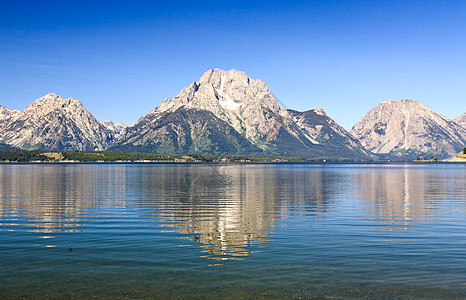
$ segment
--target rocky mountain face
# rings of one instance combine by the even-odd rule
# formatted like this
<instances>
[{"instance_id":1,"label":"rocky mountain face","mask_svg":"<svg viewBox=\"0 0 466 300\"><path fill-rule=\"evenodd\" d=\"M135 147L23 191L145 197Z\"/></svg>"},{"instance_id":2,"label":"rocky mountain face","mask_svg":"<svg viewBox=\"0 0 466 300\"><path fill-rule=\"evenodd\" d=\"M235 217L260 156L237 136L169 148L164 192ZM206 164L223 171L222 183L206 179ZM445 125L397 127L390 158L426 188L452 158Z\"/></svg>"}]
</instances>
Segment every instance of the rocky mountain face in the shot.
<instances>
[{"instance_id":1,"label":"rocky mountain face","mask_svg":"<svg viewBox=\"0 0 466 300\"><path fill-rule=\"evenodd\" d=\"M16 110L10 110L2 106L0 106L0 134L2 130L2 129L17 118L20 113L20 111Z\"/></svg>"},{"instance_id":2,"label":"rocky mountain face","mask_svg":"<svg viewBox=\"0 0 466 300\"><path fill-rule=\"evenodd\" d=\"M127 129L124 142L115 144L110 150L151 153L172 154L187 154L191 153L210 154L257 154L261 152L259 148L255 146L227 123L217 118L209 111L181 107L173 112L166 112L150 122L139 122L133 127Z\"/></svg>"},{"instance_id":3,"label":"rocky mountain face","mask_svg":"<svg viewBox=\"0 0 466 300\"><path fill-rule=\"evenodd\" d=\"M463 127L466 128L466 113L464 113L464 114L454 119L453 121Z\"/></svg>"},{"instance_id":4,"label":"rocky mountain face","mask_svg":"<svg viewBox=\"0 0 466 300\"><path fill-rule=\"evenodd\" d=\"M107 127L102 124L88 111L83 106L79 101L72 98L65 99L53 93L50 93L36 100L28 106L22 112L17 111L6 113L10 118L1 129L0 134L0 142L12 146L28 150L103 150L114 140L114 135ZM5 110L2 110L2 115L1 119L4 120Z\"/></svg>"},{"instance_id":5,"label":"rocky mountain face","mask_svg":"<svg viewBox=\"0 0 466 300\"><path fill-rule=\"evenodd\" d=\"M328 116L322 108L301 112L282 108L263 81L251 79L242 71L213 69L206 72L199 81L186 86L176 97L165 99L161 104L131 127L109 121L100 122L74 98L65 99L55 94L48 94L36 100L22 111L10 110L0 106L0 148L7 149L69 150L117 150L172 154L200 153L205 154L260 154L305 157L336 157L365 160L376 157L373 153L383 157L410 160L419 157L435 156L441 159L452 157L466 146L466 113L452 121L422 104L411 100L385 101L367 113L353 128L349 133Z\"/></svg>"},{"instance_id":6,"label":"rocky mountain face","mask_svg":"<svg viewBox=\"0 0 466 300\"><path fill-rule=\"evenodd\" d=\"M297 122L297 118L304 120L311 112L300 118L298 112L290 112L280 106L274 96L263 81L251 79L243 72L236 70L226 70L214 69L206 72L201 78L199 82L195 82L186 87L174 98L167 98L156 108L137 122L135 126L128 129L113 149L139 149L142 145L153 152L165 151L165 149L176 149L176 153L186 153L184 149L192 149L190 143L200 136L205 128L199 124L193 125L191 120L181 120L181 116L195 115L200 118L201 125L203 120L210 120L216 124L224 124L231 134L224 135L225 131L209 132L209 141L223 140L228 139L228 145L248 144L247 150L229 146L222 149L223 153L248 153L252 149L255 154L259 148L264 154L274 154L292 156L323 157L336 156L333 147L340 147L341 142L333 144L330 138L326 139L320 137L320 130L324 127L332 133L336 126L325 123L331 119L326 117L320 121L325 124L311 132L307 131L312 127L305 125L306 121ZM358 158L364 156L364 151L359 148L357 143L346 143L343 157L354 158L356 153ZM160 145L161 124L169 127L163 127L164 134L170 133L172 145ZM185 124L191 124L189 133L180 131L181 125L168 124L164 119L169 118ZM333 135L340 137L344 129L339 128L340 132ZM343 133L348 138L354 140L348 133ZM316 140L313 136L318 137L321 141ZM332 146L331 150L326 146ZM219 138L214 136L220 134Z\"/></svg>"},{"instance_id":7,"label":"rocky mountain face","mask_svg":"<svg viewBox=\"0 0 466 300\"><path fill-rule=\"evenodd\" d=\"M113 123L115 122L109 121L104 121L100 122L113 134L115 140L118 140L120 137L129 126L119 122Z\"/></svg>"},{"instance_id":8,"label":"rocky mountain face","mask_svg":"<svg viewBox=\"0 0 466 300\"><path fill-rule=\"evenodd\" d=\"M289 112L295 119L296 124L311 138L325 148L325 152L330 153L334 156L343 157L351 156L355 158L366 159L372 154L363 148L360 142L328 116L322 108L318 108L318 109L301 112L292 110L288 110Z\"/></svg>"},{"instance_id":9,"label":"rocky mountain face","mask_svg":"<svg viewBox=\"0 0 466 300\"><path fill-rule=\"evenodd\" d=\"M440 114L420 103L412 100L405 100L397 101L390 100L381 102L378 106L371 110L354 126L350 132L353 136L357 138L365 148L375 153L388 155L399 158L411 160L420 157L426 157L435 156L441 159L452 157L462 150L466 144L466 129L462 127Z\"/></svg>"}]
</instances>

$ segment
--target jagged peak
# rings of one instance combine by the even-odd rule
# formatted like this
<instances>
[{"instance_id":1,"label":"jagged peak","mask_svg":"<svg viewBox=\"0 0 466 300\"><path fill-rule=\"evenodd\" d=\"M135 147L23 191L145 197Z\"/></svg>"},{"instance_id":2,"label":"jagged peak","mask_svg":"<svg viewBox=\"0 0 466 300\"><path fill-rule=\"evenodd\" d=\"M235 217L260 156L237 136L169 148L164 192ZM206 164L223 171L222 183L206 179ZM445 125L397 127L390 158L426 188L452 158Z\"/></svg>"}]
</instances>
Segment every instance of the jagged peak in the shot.
<instances>
[{"instance_id":1,"label":"jagged peak","mask_svg":"<svg viewBox=\"0 0 466 300\"><path fill-rule=\"evenodd\" d=\"M466 128L466 113L465 113L452 120L455 122L459 125L465 128Z\"/></svg>"},{"instance_id":2,"label":"jagged peak","mask_svg":"<svg viewBox=\"0 0 466 300\"><path fill-rule=\"evenodd\" d=\"M315 113L323 116L327 116L327 115L323 108L318 108L314 110Z\"/></svg>"},{"instance_id":3,"label":"jagged peak","mask_svg":"<svg viewBox=\"0 0 466 300\"><path fill-rule=\"evenodd\" d=\"M268 89L267 85L262 80L249 78L245 72L234 69L228 70L217 69L207 70L202 76L198 82L194 82L183 88L179 94L172 98L167 98L155 109L148 114L151 115L157 115L164 112L173 111L182 106L190 106L194 108L201 108L209 110L217 110L216 106L221 106L224 110L237 112L240 109L247 106L251 103L263 105L274 111L279 111L280 107L275 97ZM141 118L138 123L143 119Z\"/></svg>"},{"instance_id":4,"label":"jagged peak","mask_svg":"<svg viewBox=\"0 0 466 300\"><path fill-rule=\"evenodd\" d=\"M228 75L229 76L244 79L247 81L248 77L249 78L247 74L245 72L237 70L238 69L222 70L224 69L214 68L216 69L211 69L205 72L200 79L199 83L211 83L212 78L219 78L219 77Z\"/></svg>"},{"instance_id":5,"label":"jagged peak","mask_svg":"<svg viewBox=\"0 0 466 300\"><path fill-rule=\"evenodd\" d=\"M119 127L128 127L130 126L120 122L114 122L110 120L105 120L107 121L103 121L99 122L101 123L107 127L112 127L110 128Z\"/></svg>"},{"instance_id":6,"label":"jagged peak","mask_svg":"<svg viewBox=\"0 0 466 300\"><path fill-rule=\"evenodd\" d=\"M464 143L465 131L459 126L438 112L417 101L409 99L403 99L398 101L390 100L381 102L380 105L372 109L352 128L351 133L360 140L364 147L376 153L394 153L401 150L397 155L412 155L407 152L402 151L418 151L419 153L433 151L437 151L440 156L450 155L456 151L459 144Z\"/></svg>"},{"instance_id":7,"label":"jagged peak","mask_svg":"<svg viewBox=\"0 0 466 300\"><path fill-rule=\"evenodd\" d=\"M440 116L445 119L448 119L442 115L431 108L415 100L409 99L402 99L398 101L394 100L388 100L382 101L379 105L379 106L373 108L371 111L377 111L386 108L388 106L392 107L389 109L393 109L397 110L400 109L404 111L408 111L413 110L417 111L419 113L422 111L429 114L434 115Z\"/></svg>"},{"instance_id":8,"label":"jagged peak","mask_svg":"<svg viewBox=\"0 0 466 300\"><path fill-rule=\"evenodd\" d=\"M34 110L38 109L53 108L57 107L59 105L68 105L72 104L80 106L82 106L81 101L77 100L72 97L66 99L59 95L55 93L49 93L37 99L27 106L24 111Z\"/></svg>"},{"instance_id":9,"label":"jagged peak","mask_svg":"<svg viewBox=\"0 0 466 300\"><path fill-rule=\"evenodd\" d=\"M235 81L240 82L246 85L250 85L254 84L260 86L268 91L268 87L262 80L258 79L253 79L248 76L245 72L235 69L226 70L215 68L205 72L200 79L199 84L209 84L215 87L221 87L221 82L225 80L230 81Z\"/></svg>"},{"instance_id":10,"label":"jagged peak","mask_svg":"<svg viewBox=\"0 0 466 300\"><path fill-rule=\"evenodd\" d=\"M0 111L12 113L14 113L21 112L19 110L15 109L9 109L1 105L0 106Z\"/></svg>"},{"instance_id":11,"label":"jagged peak","mask_svg":"<svg viewBox=\"0 0 466 300\"><path fill-rule=\"evenodd\" d=\"M465 120L466 122L466 112L456 118L453 120L456 121Z\"/></svg>"},{"instance_id":12,"label":"jagged peak","mask_svg":"<svg viewBox=\"0 0 466 300\"><path fill-rule=\"evenodd\" d=\"M421 103L415 100L409 99L394 100L388 99L390 100L385 100L379 103L382 104L417 104L422 105Z\"/></svg>"},{"instance_id":13,"label":"jagged peak","mask_svg":"<svg viewBox=\"0 0 466 300\"><path fill-rule=\"evenodd\" d=\"M59 97L56 93L52 92L50 93L48 93L44 96L42 97Z\"/></svg>"}]
</instances>

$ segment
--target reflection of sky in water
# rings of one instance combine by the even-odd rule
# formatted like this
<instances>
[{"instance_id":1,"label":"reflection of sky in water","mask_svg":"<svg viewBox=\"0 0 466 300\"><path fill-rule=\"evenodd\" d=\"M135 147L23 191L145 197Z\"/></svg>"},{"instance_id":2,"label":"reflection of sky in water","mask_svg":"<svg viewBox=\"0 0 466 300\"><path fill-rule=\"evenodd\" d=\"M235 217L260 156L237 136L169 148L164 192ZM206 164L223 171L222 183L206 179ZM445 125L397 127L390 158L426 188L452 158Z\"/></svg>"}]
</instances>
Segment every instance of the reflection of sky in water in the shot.
<instances>
[{"instance_id":1,"label":"reflection of sky in water","mask_svg":"<svg viewBox=\"0 0 466 300\"><path fill-rule=\"evenodd\" d=\"M371 168L364 169L352 176L353 184L356 189L355 193L362 203L362 207L372 215L372 220L386 226L373 227L377 230L386 231L387 238L393 238L397 240L406 240L406 230L419 230L418 224L432 220L451 208L451 204L455 202L450 195L465 195L466 187L461 178L464 178L464 172L454 172L459 178L451 178L451 170L436 165L429 167L412 165L410 166L399 166ZM463 214L465 210L464 200L459 197L459 206L455 207L455 215L462 210ZM430 235L429 231L423 234Z\"/></svg>"},{"instance_id":2,"label":"reflection of sky in water","mask_svg":"<svg viewBox=\"0 0 466 300\"><path fill-rule=\"evenodd\" d=\"M0 272L0 281L17 284L12 275L32 278L33 283L23 280L25 286L43 286L37 278L44 276L50 282L60 282L63 273L76 272L77 282L88 279L99 284L117 282L123 275L125 281L147 282L152 288L154 280L168 289L170 295L181 288L179 283L190 284L191 292L201 286L220 284L226 287L235 282L239 291L245 286L266 286L281 290L311 289L321 286L328 292L339 287L363 289L362 284L367 284L366 290L375 291L374 284L410 284L404 289L411 291L421 285L423 297L426 286L447 289L452 286L457 290L464 289L465 239L466 186L465 167L456 165L349 165L343 164L267 165L0 165L0 260L3 268ZM370 294L330 294L334 295L363 297ZM47 268L55 277L40 273ZM393 285L378 288L393 291ZM62 288L68 287L71 283L64 281Z\"/></svg>"},{"instance_id":3,"label":"reflection of sky in water","mask_svg":"<svg viewBox=\"0 0 466 300\"><path fill-rule=\"evenodd\" d=\"M205 165L201 166L180 165L151 167L142 166L135 172L123 165L115 166L82 165L40 166L25 165L21 166L2 166L1 171L1 226L14 230L19 226L24 230L44 234L40 238L54 238L53 233L86 231L86 223L90 216L104 212L117 214L119 209L124 209L129 200L140 206L139 212L143 217L158 217L163 232L174 231L181 233L181 238L193 242L182 246L197 246L202 248L203 256L218 260L238 259L260 250L274 226L275 219L301 212L317 217L325 217L327 210L335 207L340 196L349 194L361 199L363 207L372 215L372 219L388 226L375 228L379 230L413 229L410 221L435 217L435 211L442 208L442 200L437 198L446 192L463 193L465 185L441 186L433 184L444 176L441 167L431 173L415 166L375 167L359 168L358 172L337 166L323 167L318 165L296 166L284 165L274 168L259 165L251 166L238 165L234 166Z\"/></svg>"},{"instance_id":4,"label":"reflection of sky in water","mask_svg":"<svg viewBox=\"0 0 466 300\"><path fill-rule=\"evenodd\" d=\"M129 205L134 205L141 216L157 220L162 232L174 231L183 234L180 238L189 242L179 246L196 246L202 248L202 256L217 260L240 259L259 251L273 228L277 218L288 217L301 213L317 218L325 218L328 211L346 203L348 195L357 201L350 205L360 205L371 214L368 218L385 225L375 229L394 233L386 236L397 236L400 229L415 229L411 221L435 217L435 211L442 208L443 204L439 196L445 193L463 193L464 185L442 185L436 184L442 177L442 169L438 167L438 172L427 172L421 167L364 167L357 170L336 165L325 167L317 165L295 166L283 165L278 167L234 165L214 165L192 166L188 165L127 167L123 165L112 166L80 165L38 166L24 165L20 166L2 166L1 171L1 226L10 230L18 229L44 234L40 238L53 239L55 233L69 233L86 231L91 217L104 214L117 215Z\"/></svg>"}]
</instances>

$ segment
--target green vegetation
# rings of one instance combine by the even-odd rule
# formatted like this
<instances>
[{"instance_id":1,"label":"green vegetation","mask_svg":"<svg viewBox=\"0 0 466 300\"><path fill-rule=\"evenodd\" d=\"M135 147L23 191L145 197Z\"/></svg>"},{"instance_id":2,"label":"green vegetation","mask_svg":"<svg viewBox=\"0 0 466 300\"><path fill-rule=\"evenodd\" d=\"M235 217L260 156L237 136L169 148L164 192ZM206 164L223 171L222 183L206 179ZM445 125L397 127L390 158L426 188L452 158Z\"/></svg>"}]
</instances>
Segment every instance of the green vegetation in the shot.
<instances>
[{"instance_id":1,"label":"green vegetation","mask_svg":"<svg viewBox=\"0 0 466 300\"><path fill-rule=\"evenodd\" d=\"M291 157L256 155L209 155L193 154L183 155L179 154L173 155L164 154L142 153L111 151L72 151L68 152L60 151L41 151L11 150L6 151L0 151L0 162L6 163L9 162L88 162L92 163L105 162L190 162L194 163L199 162L288 162L318 162L322 161L335 162L339 162L352 161L347 159L335 158L320 158L304 159Z\"/></svg>"},{"instance_id":2,"label":"green vegetation","mask_svg":"<svg viewBox=\"0 0 466 300\"><path fill-rule=\"evenodd\" d=\"M0 151L0 162L24 162L43 161L47 161L48 157L43 155L41 152L37 151L12 150L6 150L4 151Z\"/></svg>"},{"instance_id":3,"label":"green vegetation","mask_svg":"<svg viewBox=\"0 0 466 300\"><path fill-rule=\"evenodd\" d=\"M419 162L437 162L439 161L437 157L431 157L430 159L416 158L416 160L414 161Z\"/></svg>"}]
</instances>

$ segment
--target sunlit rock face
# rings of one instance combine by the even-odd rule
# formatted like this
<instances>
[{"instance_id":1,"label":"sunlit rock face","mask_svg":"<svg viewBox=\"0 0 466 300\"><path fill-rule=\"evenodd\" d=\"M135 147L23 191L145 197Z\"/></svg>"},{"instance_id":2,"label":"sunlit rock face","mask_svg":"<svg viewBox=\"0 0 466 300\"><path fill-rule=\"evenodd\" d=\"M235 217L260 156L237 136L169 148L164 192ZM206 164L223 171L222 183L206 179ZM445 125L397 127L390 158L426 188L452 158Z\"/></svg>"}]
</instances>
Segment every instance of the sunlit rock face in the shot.
<instances>
[{"instance_id":1,"label":"sunlit rock face","mask_svg":"<svg viewBox=\"0 0 466 300\"><path fill-rule=\"evenodd\" d=\"M441 159L445 159L453 156L460 151L466 143L466 129L462 127L435 111L418 102L411 100L405 100L397 101L390 100L382 102L376 107L368 112L352 129L350 133L358 139L366 149L379 154L389 154L395 157L410 159L422 156L426 157L435 156Z\"/></svg>"},{"instance_id":2,"label":"sunlit rock face","mask_svg":"<svg viewBox=\"0 0 466 300\"><path fill-rule=\"evenodd\" d=\"M116 141L117 140L120 138L120 137L129 126L119 122L113 123L115 122L109 121L102 121L101 123L112 133Z\"/></svg>"},{"instance_id":3,"label":"sunlit rock face","mask_svg":"<svg viewBox=\"0 0 466 300\"><path fill-rule=\"evenodd\" d=\"M27 150L103 150L114 140L114 136L110 130L102 124L88 111L83 106L79 101L72 98L65 99L53 93L50 93L36 100L20 112L14 112L14 116L3 128L0 133L0 142Z\"/></svg>"},{"instance_id":4,"label":"sunlit rock face","mask_svg":"<svg viewBox=\"0 0 466 300\"><path fill-rule=\"evenodd\" d=\"M146 117L155 117L167 112L172 112L181 107L205 110L211 112L217 117L231 125L237 131L253 142L258 143L268 138L273 138L275 133L274 129L283 126L283 122L291 122L292 120L287 111L279 106L273 94L269 91L267 86L263 81L251 79L243 72L234 69L227 71L218 69L214 69L206 72L201 78L199 82L195 82L186 87L176 96L172 99L166 99L154 110Z\"/></svg>"},{"instance_id":5,"label":"sunlit rock face","mask_svg":"<svg viewBox=\"0 0 466 300\"><path fill-rule=\"evenodd\" d=\"M364 149L360 142L342 127L338 125L335 121L328 116L322 108L311 110L300 112L292 110L288 110L291 115L293 116L296 123L301 129L314 143L319 145L324 148L327 153L337 157L348 157L348 154L354 158L366 159L371 155L368 151Z\"/></svg>"},{"instance_id":6,"label":"sunlit rock face","mask_svg":"<svg viewBox=\"0 0 466 300\"><path fill-rule=\"evenodd\" d=\"M358 144L348 140L353 138L341 128L336 128L335 124L327 124L331 119L327 117L321 125L333 132L329 135L307 131L311 126L302 126L305 122L298 112L290 112L279 105L276 98L262 80L249 78L244 72L236 70L228 70L213 69L206 72L199 81L186 86L175 98L167 98L156 108L137 122L134 127L128 129L117 145L117 149L130 150L133 146L138 149L142 149L158 151L165 148L182 149L176 153L182 153L183 149L197 149L192 146L206 126L203 121L196 125L196 120L189 118L196 111L195 115L198 120L205 120L218 125L219 130L215 130L208 134L208 143L216 143L221 140L227 146L223 153L254 153L261 152L268 154L306 157L325 156L334 156L333 150L325 147L329 145L339 147L339 143L332 144L333 137L339 137L343 134L348 141L344 147L351 151L341 151L345 157L360 157L365 155ZM188 118L179 118L181 109ZM168 145L159 143L163 136L163 141L170 141ZM236 136L229 128L239 134L244 140ZM172 119L177 122L168 123L163 120ZM242 144L241 148L233 147L229 144L237 145ZM325 142L320 144L313 136ZM222 128L228 128L226 133ZM297 119L301 120L299 125Z\"/></svg>"},{"instance_id":7,"label":"sunlit rock face","mask_svg":"<svg viewBox=\"0 0 466 300\"><path fill-rule=\"evenodd\" d=\"M466 128L466 113L465 113L460 116L454 119L453 121L456 122L456 123L464 128Z\"/></svg>"},{"instance_id":8,"label":"sunlit rock face","mask_svg":"<svg viewBox=\"0 0 466 300\"><path fill-rule=\"evenodd\" d=\"M2 106L0 106L0 134L4 128L5 127L10 123L17 119L17 118L20 113L20 111L16 110L10 110Z\"/></svg>"}]
</instances>

